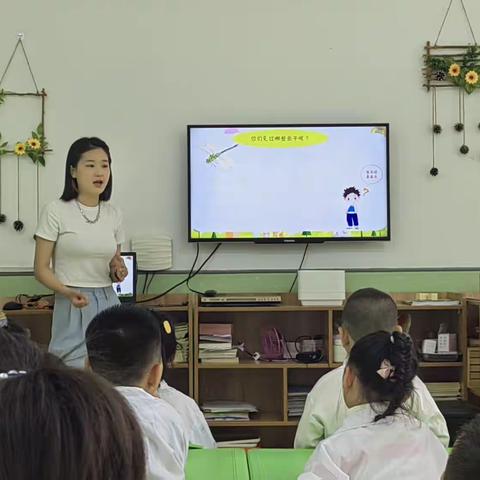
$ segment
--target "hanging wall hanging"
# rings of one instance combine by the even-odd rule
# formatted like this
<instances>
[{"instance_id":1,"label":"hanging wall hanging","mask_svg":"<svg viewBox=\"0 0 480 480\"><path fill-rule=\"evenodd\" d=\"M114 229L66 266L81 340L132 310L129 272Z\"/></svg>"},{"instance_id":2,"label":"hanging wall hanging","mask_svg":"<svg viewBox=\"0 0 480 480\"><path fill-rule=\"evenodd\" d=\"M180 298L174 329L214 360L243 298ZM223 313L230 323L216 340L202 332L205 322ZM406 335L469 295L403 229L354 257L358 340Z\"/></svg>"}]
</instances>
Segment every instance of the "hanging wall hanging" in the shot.
<instances>
[{"instance_id":1,"label":"hanging wall hanging","mask_svg":"<svg viewBox=\"0 0 480 480\"><path fill-rule=\"evenodd\" d=\"M442 45L438 43L454 0L450 0L434 44L427 42L425 49L424 85L431 94L432 118L431 132L432 138L432 165L430 171L431 176L437 176L439 172L436 160L436 137L450 129L440 123L438 115L438 102L437 89L454 88L458 90L458 119L455 124L451 126L451 130L459 136L459 144L458 151L463 155L469 154L470 149L467 142L467 121L465 105L465 97L475 93L480 89L480 49L477 43L471 23L463 0L460 1L473 43L466 45ZM475 127L480 128L480 124Z\"/></svg>"},{"instance_id":2,"label":"hanging wall hanging","mask_svg":"<svg viewBox=\"0 0 480 480\"><path fill-rule=\"evenodd\" d=\"M6 223L7 219L6 213L2 208L2 193L5 179L2 179L2 162L7 160L3 158L12 155L16 157L17 163L17 203L16 220L12 223L13 227L16 231L22 231L24 227L24 222L20 219L21 207L20 202L22 198L20 187L21 166L25 165L25 159L30 159L36 170L36 208L37 222L39 215L40 177L39 170L40 166L45 166L45 154L50 151L45 135L45 101L47 94L45 89L39 90L36 80L31 67L30 62L23 44L24 34L18 33L18 38L12 53L0 79L0 108L4 105L9 97L29 97L38 98L41 103L41 118L32 125L37 125L30 134L21 139L17 139L12 142L2 137L0 125L0 224ZM3 82L15 56L19 50L22 53L27 65L34 87L34 92L22 92L6 90L1 88Z\"/></svg>"}]
</instances>

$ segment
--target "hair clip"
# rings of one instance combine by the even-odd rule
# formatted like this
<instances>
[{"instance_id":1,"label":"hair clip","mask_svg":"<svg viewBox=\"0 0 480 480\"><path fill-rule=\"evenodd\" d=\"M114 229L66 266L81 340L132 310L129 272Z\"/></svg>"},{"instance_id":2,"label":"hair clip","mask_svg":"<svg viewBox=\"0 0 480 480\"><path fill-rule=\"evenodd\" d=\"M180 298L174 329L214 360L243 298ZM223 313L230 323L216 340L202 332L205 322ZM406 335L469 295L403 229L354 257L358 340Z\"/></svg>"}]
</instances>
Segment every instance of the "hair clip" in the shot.
<instances>
[{"instance_id":1,"label":"hair clip","mask_svg":"<svg viewBox=\"0 0 480 480\"><path fill-rule=\"evenodd\" d=\"M165 331L167 334L171 334L172 332L172 328L170 322L168 320L164 320L163 323L163 327Z\"/></svg>"},{"instance_id":2,"label":"hair clip","mask_svg":"<svg viewBox=\"0 0 480 480\"><path fill-rule=\"evenodd\" d=\"M27 372L24 370L18 370L20 371L15 370L11 370L9 371L0 373L0 380L6 379L19 376L21 375L25 375Z\"/></svg>"},{"instance_id":3,"label":"hair clip","mask_svg":"<svg viewBox=\"0 0 480 480\"><path fill-rule=\"evenodd\" d=\"M390 337L390 341L392 344L396 343L394 341L393 333Z\"/></svg>"},{"instance_id":4,"label":"hair clip","mask_svg":"<svg viewBox=\"0 0 480 480\"><path fill-rule=\"evenodd\" d=\"M8 326L8 320L6 319L2 319L4 320L0 320L0 328L4 328Z\"/></svg>"},{"instance_id":5,"label":"hair clip","mask_svg":"<svg viewBox=\"0 0 480 480\"><path fill-rule=\"evenodd\" d=\"M391 365L390 361L388 359L384 359L381 363L379 370L378 369L376 373L385 380L390 379L393 375L395 371L395 367Z\"/></svg>"}]
</instances>

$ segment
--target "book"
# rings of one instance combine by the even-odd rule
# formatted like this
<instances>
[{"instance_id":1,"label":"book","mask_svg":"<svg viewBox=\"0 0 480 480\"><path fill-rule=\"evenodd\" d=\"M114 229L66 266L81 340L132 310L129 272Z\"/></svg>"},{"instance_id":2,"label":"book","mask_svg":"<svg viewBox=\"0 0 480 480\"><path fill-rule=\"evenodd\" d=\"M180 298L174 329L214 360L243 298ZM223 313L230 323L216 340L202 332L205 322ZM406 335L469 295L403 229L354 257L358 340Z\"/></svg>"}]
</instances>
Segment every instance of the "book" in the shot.
<instances>
[{"instance_id":1,"label":"book","mask_svg":"<svg viewBox=\"0 0 480 480\"><path fill-rule=\"evenodd\" d=\"M440 299L438 300L408 300L404 301L404 303L412 306L439 306L437 307L446 306L456 306L460 305L460 301L458 300L446 299Z\"/></svg>"},{"instance_id":2,"label":"book","mask_svg":"<svg viewBox=\"0 0 480 480\"><path fill-rule=\"evenodd\" d=\"M240 362L239 361L238 357L228 358L229 357L225 358L201 358L201 363L214 363L212 364L219 363L237 364Z\"/></svg>"},{"instance_id":3,"label":"book","mask_svg":"<svg viewBox=\"0 0 480 480\"><path fill-rule=\"evenodd\" d=\"M205 412L244 412L242 411L251 412L257 412L258 410L255 406L249 403L245 402L227 401L223 401L220 400L216 401L212 401L206 402L202 404L201 409Z\"/></svg>"},{"instance_id":4,"label":"book","mask_svg":"<svg viewBox=\"0 0 480 480\"><path fill-rule=\"evenodd\" d=\"M232 335L232 324L208 323L199 323L199 332L200 336L211 336L215 337L230 336Z\"/></svg>"},{"instance_id":5,"label":"book","mask_svg":"<svg viewBox=\"0 0 480 480\"><path fill-rule=\"evenodd\" d=\"M260 441L260 436L255 438L250 438L234 440L230 440L220 441L216 442L217 448L256 448Z\"/></svg>"}]
</instances>

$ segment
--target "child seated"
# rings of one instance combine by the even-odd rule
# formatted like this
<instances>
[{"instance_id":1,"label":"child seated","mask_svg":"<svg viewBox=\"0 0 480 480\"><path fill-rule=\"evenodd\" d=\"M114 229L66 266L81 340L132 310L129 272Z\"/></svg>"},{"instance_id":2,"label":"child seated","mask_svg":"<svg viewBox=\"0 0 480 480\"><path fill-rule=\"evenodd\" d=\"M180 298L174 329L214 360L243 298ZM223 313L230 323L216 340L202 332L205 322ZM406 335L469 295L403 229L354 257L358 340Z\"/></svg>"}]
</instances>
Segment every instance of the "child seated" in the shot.
<instances>
[{"instance_id":1,"label":"child seated","mask_svg":"<svg viewBox=\"0 0 480 480\"><path fill-rule=\"evenodd\" d=\"M24 336L11 334L0 329L0 436L1 440L0 479L44 480L103 480L107 479L140 480L145 479L145 455L140 427L124 399L105 381L86 372L66 368L57 363L58 367L45 367L44 358L49 358Z\"/></svg>"},{"instance_id":2,"label":"child seated","mask_svg":"<svg viewBox=\"0 0 480 480\"><path fill-rule=\"evenodd\" d=\"M150 311L133 306L119 305L107 309L97 314L89 325L86 332L86 344L88 355L87 365L96 373L110 381L127 400L136 415L144 434L147 459L147 479L162 479L166 480L183 479L188 447L188 439L180 416L169 404L157 396L157 392L163 372L161 337L161 327L156 317Z\"/></svg>"},{"instance_id":3,"label":"child seated","mask_svg":"<svg viewBox=\"0 0 480 480\"><path fill-rule=\"evenodd\" d=\"M177 347L174 325L166 316L162 315L160 319L162 334L162 349L164 370L163 377L158 390L158 396L167 402L178 412L184 423L190 444L207 448L215 448L216 444L209 427L203 414L195 401L191 398L178 390L167 384L164 378L168 365L172 364L174 360Z\"/></svg>"},{"instance_id":4,"label":"child seated","mask_svg":"<svg viewBox=\"0 0 480 480\"><path fill-rule=\"evenodd\" d=\"M342 427L333 435L318 444L299 480L332 480L341 479L390 480L394 479L423 480L439 480L447 462L447 451L438 439L427 426L409 414L407 404L414 391L413 380L416 374L417 362L410 337L401 333L377 332L358 340L352 348L343 376L343 395L348 411Z\"/></svg>"},{"instance_id":5,"label":"child seated","mask_svg":"<svg viewBox=\"0 0 480 480\"><path fill-rule=\"evenodd\" d=\"M449 457L443 480L476 480L480 478L480 415L478 415L462 428L455 443L451 454Z\"/></svg>"},{"instance_id":6,"label":"child seated","mask_svg":"<svg viewBox=\"0 0 480 480\"><path fill-rule=\"evenodd\" d=\"M297 430L294 444L295 448L315 448L320 441L336 432L343 423L347 411L342 392L342 380L344 369L344 365L320 377L308 396L303 413ZM389 295L376 289L366 288L357 291L350 296L345 304L342 316L342 324L339 330L345 350L349 353L355 342L367 335L381 330L391 332L399 328L397 323L398 311L395 303ZM413 381L414 391L412 397L411 414L426 424L447 448L449 443L449 434L445 420L425 385L419 378L415 377Z\"/></svg>"}]
</instances>

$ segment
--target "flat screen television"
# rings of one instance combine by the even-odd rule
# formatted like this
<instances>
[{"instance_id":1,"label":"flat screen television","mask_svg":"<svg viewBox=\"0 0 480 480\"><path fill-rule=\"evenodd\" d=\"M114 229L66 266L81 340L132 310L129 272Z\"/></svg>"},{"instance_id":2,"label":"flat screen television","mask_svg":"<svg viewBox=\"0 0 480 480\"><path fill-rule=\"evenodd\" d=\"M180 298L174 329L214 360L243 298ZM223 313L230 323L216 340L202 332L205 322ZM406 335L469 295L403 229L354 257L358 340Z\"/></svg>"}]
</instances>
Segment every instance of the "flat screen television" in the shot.
<instances>
[{"instance_id":1,"label":"flat screen television","mask_svg":"<svg viewBox=\"0 0 480 480\"><path fill-rule=\"evenodd\" d=\"M369 241L390 240L389 181L389 123L371 124L298 124L256 125L188 125L189 223L189 242L252 242L275 243L341 241Z\"/></svg>"}]
</instances>

